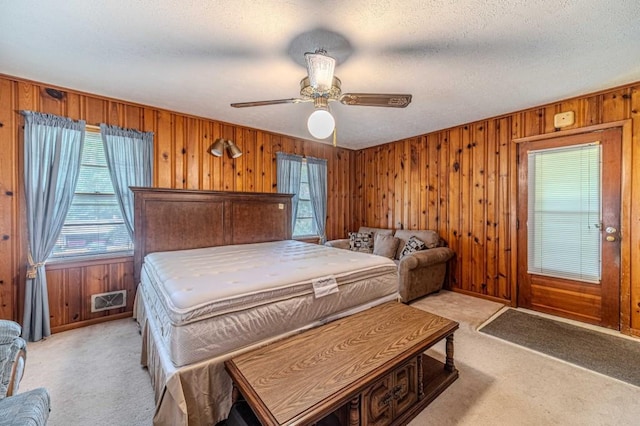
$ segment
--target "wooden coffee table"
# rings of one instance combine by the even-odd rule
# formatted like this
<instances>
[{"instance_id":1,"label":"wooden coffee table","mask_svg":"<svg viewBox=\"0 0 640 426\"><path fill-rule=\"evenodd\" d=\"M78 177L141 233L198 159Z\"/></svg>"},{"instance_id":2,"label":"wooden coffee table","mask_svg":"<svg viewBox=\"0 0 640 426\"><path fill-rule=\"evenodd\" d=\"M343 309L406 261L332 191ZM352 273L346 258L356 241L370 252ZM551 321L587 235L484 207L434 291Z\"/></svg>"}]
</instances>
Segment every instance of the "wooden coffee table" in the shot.
<instances>
[{"instance_id":1,"label":"wooden coffee table","mask_svg":"<svg viewBox=\"0 0 640 426\"><path fill-rule=\"evenodd\" d=\"M405 424L414 417L458 377L453 358L453 334L459 323L397 302L390 302L304 332L235 357L224 363L234 383L234 400L239 390L263 425L303 425L315 423L332 413L339 418L341 424L357 425L362 424ZM423 353L426 349L446 338L446 359L442 363Z\"/></svg>"}]
</instances>

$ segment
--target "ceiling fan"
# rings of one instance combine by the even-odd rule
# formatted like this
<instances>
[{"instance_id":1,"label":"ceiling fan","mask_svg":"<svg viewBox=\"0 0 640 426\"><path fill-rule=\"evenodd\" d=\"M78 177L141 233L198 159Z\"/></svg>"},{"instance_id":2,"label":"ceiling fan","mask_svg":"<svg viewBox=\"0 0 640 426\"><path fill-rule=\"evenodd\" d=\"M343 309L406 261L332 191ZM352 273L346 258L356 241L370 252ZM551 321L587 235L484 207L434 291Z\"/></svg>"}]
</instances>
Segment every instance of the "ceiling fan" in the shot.
<instances>
[{"instance_id":1,"label":"ceiling fan","mask_svg":"<svg viewBox=\"0 0 640 426\"><path fill-rule=\"evenodd\" d=\"M338 101L345 105L404 108L411 102L412 95L408 94L349 93L341 93L341 80L334 75L335 59L327 54L324 49L319 49L312 53L305 53L305 60L308 75L300 81L300 98L293 98L250 102L232 103L232 107L239 108L290 103L313 102L315 110L310 116L307 123L310 134L318 139L325 139L334 133L334 146L335 144L335 121L328 109L329 102Z\"/></svg>"}]
</instances>

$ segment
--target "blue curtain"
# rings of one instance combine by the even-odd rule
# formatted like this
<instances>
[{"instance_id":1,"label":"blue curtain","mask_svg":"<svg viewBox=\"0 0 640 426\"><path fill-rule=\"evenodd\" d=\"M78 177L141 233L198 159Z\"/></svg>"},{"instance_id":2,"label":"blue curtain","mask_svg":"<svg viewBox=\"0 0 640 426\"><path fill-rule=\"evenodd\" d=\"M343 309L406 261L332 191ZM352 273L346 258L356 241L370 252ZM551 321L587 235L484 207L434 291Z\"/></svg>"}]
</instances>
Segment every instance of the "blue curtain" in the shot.
<instances>
[{"instance_id":1,"label":"blue curtain","mask_svg":"<svg viewBox=\"0 0 640 426\"><path fill-rule=\"evenodd\" d=\"M313 213L314 222L319 235L321 239L321 245L326 241L326 227L327 205L327 160L308 157L307 162L310 196Z\"/></svg>"},{"instance_id":2,"label":"blue curtain","mask_svg":"<svg viewBox=\"0 0 640 426\"><path fill-rule=\"evenodd\" d=\"M153 171L153 133L127 129L101 124L100 127L105 153L110 175L127 230L133 240L133 195L129 188L131 186L147 187L152 185Z\"/></svg>"},{"instance_id":3,"label":"blue curtain","mask_svg":"<svg viewBox=\"0 0 640 426\"><path fill-rule=\"evenodd\" d=\"M51 334L50 330L48 296L44 263L53 249L60 233L73 198L79 174L86 122L51 115L27 111L21 111L25 119L24 142L24 177L28 239L28 267L25 294L23 325L23 336L32 341L37 341Z\"/></svg>"},{"instance_id":4,"label":"blue curtain","mask_svg":"<svg viewBox=\"0 0 640 426\"><path fill-rule=\"evenodd\" d=\"M301 156L279 152L276 153L277 165L277 191L280 193L289 193L294 195L292 199L292 233L295 228L297 213L300 185L302 160Z\"/></svg>"}]
</instances>

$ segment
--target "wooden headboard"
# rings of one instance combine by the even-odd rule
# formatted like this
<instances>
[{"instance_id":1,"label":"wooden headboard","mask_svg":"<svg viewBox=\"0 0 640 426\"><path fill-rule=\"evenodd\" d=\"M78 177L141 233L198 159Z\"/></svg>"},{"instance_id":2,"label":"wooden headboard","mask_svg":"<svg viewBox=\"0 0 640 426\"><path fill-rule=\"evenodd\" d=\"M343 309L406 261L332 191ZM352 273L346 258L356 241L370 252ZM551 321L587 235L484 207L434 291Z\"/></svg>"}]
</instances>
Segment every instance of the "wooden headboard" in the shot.
<instances>
[{"instance_id":1,"label":"wooden headboard","mask_svg":"<svg viewBox=\"0 0 640 426\"><path fill-rule=\"evenodd\" d=\"M145 255L152 252L178 250L226 245L285 240L292 239L291 194L205 191L158 188L131 187L134 197L134 272L135 284L139 283L142 262Z\"/></svg>"}]
</instances>

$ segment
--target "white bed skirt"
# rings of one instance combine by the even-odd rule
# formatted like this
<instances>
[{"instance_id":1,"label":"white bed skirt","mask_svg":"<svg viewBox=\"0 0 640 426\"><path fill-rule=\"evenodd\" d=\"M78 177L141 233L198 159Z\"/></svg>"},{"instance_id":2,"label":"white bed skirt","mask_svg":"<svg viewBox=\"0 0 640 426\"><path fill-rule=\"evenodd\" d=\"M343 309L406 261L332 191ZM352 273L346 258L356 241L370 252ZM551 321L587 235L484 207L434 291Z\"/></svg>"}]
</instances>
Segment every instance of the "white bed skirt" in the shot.
<instances>
[{"instance_id":1,"label":"white bed skirt","mask_svg":"<svg viewBox=\"0 0 640 426\"><path fill-rule=\"evenodd\" d=\"M392 300L398 300L397 293L383 297L341 313L337 314L332 317L274 337L225 355L177 368L172 363L166 348L155 342L161 342L158 324L151 318L147 317L145 303L138 293L135 298L134 315L139 324L142 336L141 357L141 364L148 368L155 394L156 408L153 421L154 425L180 426L213 425L227 418L231 405L232 382L224 367L224 361L241 353L314 327L321 325L328 320L334 320ZM296 303L295 299L286 302ZM289 309L296 309L293 304Z\"/></svg>"}]
</instances>

